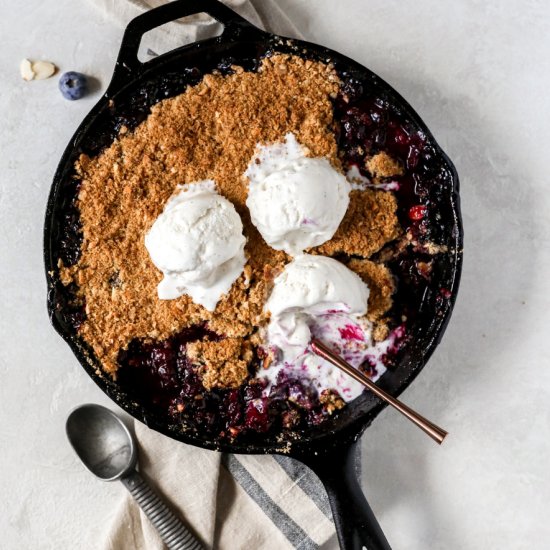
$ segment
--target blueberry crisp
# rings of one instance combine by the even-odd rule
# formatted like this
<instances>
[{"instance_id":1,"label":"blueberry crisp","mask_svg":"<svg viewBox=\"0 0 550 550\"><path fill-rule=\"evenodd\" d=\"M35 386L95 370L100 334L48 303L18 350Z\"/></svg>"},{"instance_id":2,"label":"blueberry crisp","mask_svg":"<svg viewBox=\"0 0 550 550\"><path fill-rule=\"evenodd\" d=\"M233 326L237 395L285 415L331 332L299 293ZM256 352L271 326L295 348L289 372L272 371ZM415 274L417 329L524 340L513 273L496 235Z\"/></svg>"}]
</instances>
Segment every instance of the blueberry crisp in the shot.
<instances>
[{"instance_id":1,"label":"blueberry crisp","mask_svg":"<svg viewBox=\"0 0 550 550\"><path fill-rule=\"evenodd\" d=\"M229 440L270 432L296 432L321 423L360 395L362 388L310 352L309 339L319 337L374 380L393 366L408 335L407 323L415 308L424 283L430 279L436 256L445 250L430 234L429 192L421 186L433 169L433 152L424 134L416 130L384 100L329 64L288 54L266 56L255 71L233 66L230 71L208 74L180 94L153 104L146 119L134 128L122 126L114 142L95 155L82 154L75 166L75 213L79 247L58 261L60 279L81 306L72 323L80 336L94 352L104 372L142 403L165 413L185 429L198 429Z\"/></svg>"}]
</instances>

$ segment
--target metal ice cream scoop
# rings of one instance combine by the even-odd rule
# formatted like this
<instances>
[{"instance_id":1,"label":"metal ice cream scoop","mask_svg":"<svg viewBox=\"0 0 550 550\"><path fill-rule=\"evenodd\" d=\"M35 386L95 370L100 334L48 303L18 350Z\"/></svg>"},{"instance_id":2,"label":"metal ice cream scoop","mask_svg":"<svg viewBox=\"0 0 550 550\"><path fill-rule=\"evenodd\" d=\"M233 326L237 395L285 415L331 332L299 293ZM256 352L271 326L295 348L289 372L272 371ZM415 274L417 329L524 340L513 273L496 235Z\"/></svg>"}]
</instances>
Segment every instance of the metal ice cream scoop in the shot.
<instances>
[{"instance_id":1,"label":"metal ice cream scoop","mask_svg":"<svg viewBox=\"0 0 550 550\"><path fill-rule=\"evenodd\" d=\"M66 431L69 441L79 457L90 472L103 481L111 481L120 480L129 491L155 527L170 550L199 550L203 547L176 516L151 488L135 469L137 462L137 446L130 432L119 418L109 409L97 404L85 404L74 409L67 418Z\"/></svg>"}]
</instances>

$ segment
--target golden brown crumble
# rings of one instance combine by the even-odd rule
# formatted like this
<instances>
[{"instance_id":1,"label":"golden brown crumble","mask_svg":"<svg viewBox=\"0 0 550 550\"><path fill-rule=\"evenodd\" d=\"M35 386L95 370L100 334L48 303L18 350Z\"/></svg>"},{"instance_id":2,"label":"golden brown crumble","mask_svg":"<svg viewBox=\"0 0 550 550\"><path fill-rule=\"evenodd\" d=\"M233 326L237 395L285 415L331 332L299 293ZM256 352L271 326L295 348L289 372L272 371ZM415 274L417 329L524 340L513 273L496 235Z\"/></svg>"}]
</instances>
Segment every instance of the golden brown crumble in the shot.
<instances>
[{"instance_id":1,"label":"golden brown crumble","mask_svg":"<svg viewBox=\"0 0 550 550\"><path fill-rule=\"evenodd\" d=\"M387 321L384 317L391 307L393 302L392 298L395 287L393 275L387 266L367 260L359 259L353 259L348 262L347 267L358 274L368 286L370 290L368 304L368 308L367 319L373 323L372 337L376 342L384 340L389 335L389 329Z\"/></svg>"},{"instance_id":2,"label":"golden brown crumble","mask_svg":"<svg viewBox=\"0 0 550 550\"><path fill-rule=\"evenodd\" d=\"M344 407L345 403L338 393L332 390L325 390L321 392L319 398L320 402L325 406L327 413L331 414L335 411L340 409Z\"/></svg>"},{"instance_id":3,"label":"golden brown crumble","mask_svg":"<svg viewBox=\"0 0 550 550\"><path fill-rule=\"evenodd\" d=\"M365 160L365 167L372 176L375 184L386 178L388 178L403 175L404 171L402 164L392 156L385 152L379 152Z\"/></svg>"},{"instance_id":4,"label":"golden brown crumble","mask_svg":"<svg viewBox=\"0 0 550 550\"><path fill-rule=\"evenodd\" d=\"M380 342L384 340L389 336L390 332L389 326L386 321L383 319L374 324L372 334L373 340L376 342Z\"/></svg>"},{"instance_id":5,"label":"golden brown crumble","mask_svg":"<svg viewBox=\"0 0 550 550\"><path fill-rule=\"evenodd\" d=\"M331 256L340 253L368 258L373 254L378 251L386 244L399 236L401 229L396 214L397 204L395 196L391 193L367 188L363 190L353 190L350 194L350 202L346 214L333 238L329 241L313 249L315 253Z\"/></svg>"},{"instance_id":6,"label":"golden brown crumble","mask_svg":"<svg viewBox=\"0 0 550 550\"><path fill-rule=\"evenodd\" d=\"M325 156L338 168L337 146L332 128L333 114L331 99L338 92L339 80L332 66L289 55L276 55L264 60L258 72L246 72L238 66L231 75L210 74L178 96L152 106L149 117L133 131L124 129L112 145L95 158L82 155L76 165L76 172L81 184L78 200L83 231L82 254L74 267L60 267L60 278L64 284L77 283L79 296L86 304L86 319L79 329L82 337L92 348L106 372L116 375L118 353L135 338L161 340L200 322L228 339L223 341L191 344L189 350L204 367L204 387L236 385L245 378L245 342L258 343L258 329L266 322L263 307L273 279L289 260L287 254L269 248L252 224L246 207L247 183L243 175L258 143L281 141L289 131L315 156ZM214 179L220 193L232 202L243 220L248 263L243 274L218 304L214 312L209 312L185 295L175 300L159 300L156 289L163 275L152 263L144 245L144 236L179 185L205 179ZM368 257L399 234L395 198L387 191L352 191L349 209L334 239L315 250L330 256L340 252Z\"/></svg>"},{"instance_id":7,"label":"golden brown crumble","mask_svg":"<svg viewBox=\"0 0 550 550\"><path fill-rule=\"evenodd\" d=\"M394 281L392 273L385 265L376 263L370 260L356 259L351 259L346 266L359 275L368 286L370 290L367 317L370 321L377 321L392 307L392 297L394 290Z\"/></svg>"},{"instance_id":8,"label":"golden brown crumble","mask_svg":"<svg viewBox=\"0 0 550 550\"><path fill-rule=\"evenodd\" d=\"M199 371L202 377L202 382L205 388L209 390L215 387L230 388L238 387L245 381L248 374L248 365L253 358L253 354L250 344L241 338L226 338L220 341L209 341L188 343L186 350L188 358L200 365Z\"/></svg>"}]
</instances>

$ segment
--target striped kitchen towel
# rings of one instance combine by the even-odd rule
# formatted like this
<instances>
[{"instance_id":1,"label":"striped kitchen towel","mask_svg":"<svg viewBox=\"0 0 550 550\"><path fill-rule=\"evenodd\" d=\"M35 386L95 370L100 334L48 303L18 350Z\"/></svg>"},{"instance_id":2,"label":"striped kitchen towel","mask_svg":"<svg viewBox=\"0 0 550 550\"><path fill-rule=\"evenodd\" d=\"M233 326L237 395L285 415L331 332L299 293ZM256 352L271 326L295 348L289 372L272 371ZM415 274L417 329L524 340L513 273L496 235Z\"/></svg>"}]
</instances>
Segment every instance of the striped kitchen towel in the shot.
<instances>
[{"instance_id":1,"label":"striped kitchen towel","mask_svg":"<svg viewBox=\"0 0 550 550\"><path fill-rule=\"evenodd\" d=\"M233 550L240 549L254 550L317 549L335 534L326 493L318 478L306 467L290 458L278 456L223 455L179 443L150 430L136 421L135 432L140 448L140 471L169 502L208 548ZM126 494L115 514L106 539L100 547L105 550L160 550L164 547L157 533L130 496ZM156 32L145 35L140 48L140 58L145 59L173 48L218 33L219 25L200 14L179 22L166 25ZM284 36L301 37L298 31L274 0L223 0L232 8L254 24ZM167 0L90 0L123 28L131 19Z\"/></svg>"},{"instance_id":2,"label":"striped kitchen towel","mask_svg":"<svg viewBox=\"0 0 550 550\"><path fill-rule=\"evenodd\" d=\"M140 471L208 548L227 550L245 549L254 550L317 549L333 536L334 529L326 493L320 481L308 468L288 457L263 455L229 455L200 449L171 440L136 421L133 426L140 450L139 457ZM106 539L100 547L104 550L163 550L164 546L155 529L130 496L125 494L119 508L114 514Z\"/></svg>"}]
</instances>

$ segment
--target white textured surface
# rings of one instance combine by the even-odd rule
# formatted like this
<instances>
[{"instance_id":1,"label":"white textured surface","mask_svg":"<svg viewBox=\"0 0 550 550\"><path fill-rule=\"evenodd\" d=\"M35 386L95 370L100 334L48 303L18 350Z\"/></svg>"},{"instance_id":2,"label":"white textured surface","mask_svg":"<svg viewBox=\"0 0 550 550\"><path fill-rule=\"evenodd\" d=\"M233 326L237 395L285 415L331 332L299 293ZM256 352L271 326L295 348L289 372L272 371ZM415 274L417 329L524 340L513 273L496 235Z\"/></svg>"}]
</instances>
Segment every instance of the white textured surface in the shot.
<instances>
[{"instance_id":1,"label":"white textured surface","mask_svg":"<svg viewBox=\"0 0 550 550\"><path fill-rule=\"evenodd\" d=\"M441 449L390 410L382 414L365 436L364 470L368 497L395 549L546 549L550 538L549 506L550 356L550 195L547 175L550 110L547 91L550 86L550 4L541 0L440 2L433 0L406 3L395 0L342 0L335 9L333 0L280 0L307 37L358 59L392 84L413 104L456 164L461 177L466 240L465 265L457 309L440 349L403 398L452 432ZM59 157L74 130L99 94L71 104L59 96L56 79L28 83L21 80L18 67L22 57L50 59L64 70L78 70L95 76L107 85L122 32L83 2L30 0L23 3L2 3L0 72L0 282L0 545L1 549L52 548L94 549L123 487L99 484L82 469L66 444L63 425L66 414L73 406L86 401L107 402L48 324L41 253L43 214L50 183Z\"/></svg>"}]
</instances>

